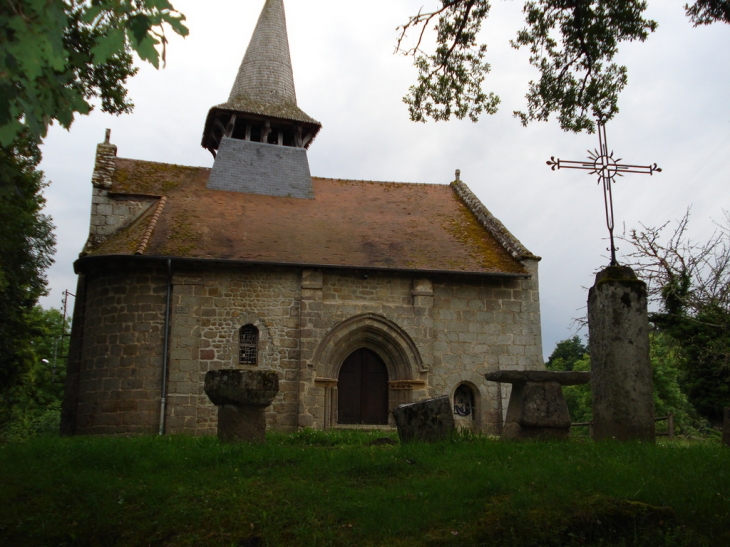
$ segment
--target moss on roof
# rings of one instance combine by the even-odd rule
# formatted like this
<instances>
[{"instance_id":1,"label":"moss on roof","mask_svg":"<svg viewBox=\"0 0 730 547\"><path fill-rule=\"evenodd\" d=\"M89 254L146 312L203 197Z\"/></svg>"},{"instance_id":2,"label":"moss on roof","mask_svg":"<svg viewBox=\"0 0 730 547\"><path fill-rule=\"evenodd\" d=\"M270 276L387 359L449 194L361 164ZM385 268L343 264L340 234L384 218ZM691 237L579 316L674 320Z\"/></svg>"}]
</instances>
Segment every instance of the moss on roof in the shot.
<instances>
[{"instance_id":1,"label":"moss on roof","mask_svg":"<svg viewBox=\"0 0 730 547\"><path fill-rule=\"evenodd\" d=\"M527 270L484 227L449 185L420 184L313 178L315 199L302 199L210 190L205 187L211 169L189 167L117 158L112 191L118 194L145 194L166 195L168 200L155 226L144 254L151 256L300 264L316 266L357 267L525 275ZM127 229L119 232L90 255L133 254L148 224L141 219Z\"/></svg>"}]
</instances>

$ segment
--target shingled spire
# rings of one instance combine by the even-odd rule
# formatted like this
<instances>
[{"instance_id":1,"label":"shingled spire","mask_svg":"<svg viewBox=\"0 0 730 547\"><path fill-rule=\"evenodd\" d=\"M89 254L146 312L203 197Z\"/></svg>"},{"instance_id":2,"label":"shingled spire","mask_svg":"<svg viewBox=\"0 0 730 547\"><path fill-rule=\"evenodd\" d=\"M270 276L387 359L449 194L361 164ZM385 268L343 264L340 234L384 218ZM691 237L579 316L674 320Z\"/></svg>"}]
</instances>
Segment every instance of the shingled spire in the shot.
<instances>
[{"instance_id":1,"label":"shingled spire","mask_svg":"<svg viewBox=\"0 0 730 547\"><path fill-rule=\"evenodd\" d=\"M202 143L215 156L225 138L307 149L322 125L302 111L297 104L288 40L283 0L267 0L262 11L231 91L227 102L210 109L205 126Z\"/></svg>"}]
</instances>

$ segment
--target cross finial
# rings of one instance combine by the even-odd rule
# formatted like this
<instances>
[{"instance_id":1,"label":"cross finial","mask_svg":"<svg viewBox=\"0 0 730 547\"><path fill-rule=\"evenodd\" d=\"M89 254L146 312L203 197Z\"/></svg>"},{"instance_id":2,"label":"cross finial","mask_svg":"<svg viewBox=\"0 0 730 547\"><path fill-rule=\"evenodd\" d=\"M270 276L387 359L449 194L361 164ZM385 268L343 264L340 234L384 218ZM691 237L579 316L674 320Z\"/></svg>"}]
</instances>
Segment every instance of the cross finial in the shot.
<instances>
[{"instance_id":1,"label":"cross finial","mask_svg":"<svg viewBox=\"0 0 730 547\"><path fill-rule=\"evenodd\" d=\"M653 173L662 171L656 163L646 166L626 164L621 164L621 158L614 159L613 152L608 153L605 124L601 118L597 122L597 127L599 138L599 150L588 151L590 161L573 161L556 159L552 157L546 163L554 170L563 168L589 170L591 174L598 174L598 182L603 184L605 210L607 226L609 231L611 259L611 266L618 265L613 235L614 225L614 217L611 186L616 176L621 176L625 173L636 173L653 175Z\"/></svg>"}]
</instances>

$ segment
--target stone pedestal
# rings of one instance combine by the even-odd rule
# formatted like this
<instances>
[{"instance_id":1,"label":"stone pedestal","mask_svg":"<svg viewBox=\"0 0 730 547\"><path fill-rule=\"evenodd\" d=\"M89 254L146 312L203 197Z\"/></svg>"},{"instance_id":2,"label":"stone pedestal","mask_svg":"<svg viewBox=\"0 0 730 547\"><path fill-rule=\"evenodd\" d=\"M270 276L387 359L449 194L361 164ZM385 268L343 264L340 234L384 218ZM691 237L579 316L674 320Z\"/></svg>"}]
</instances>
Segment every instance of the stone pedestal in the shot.
<instances>
[{"instance_id":1,"label":"stone pedestal","mask_svg":"<svg viewBox=\"0 0 730 547\"><path fill-rule=\"evenodd\" d=\"M722 444L725 446L730 447L730 407L725 407L724 410L723 435L722 440Z\"/></svg>"},{"instance_id":2,"label":"stone pedestal","mask_svg":"<svg viewBox=\"0 0 730 547\"><path fill-rule=\"evenodd\" d=\"M265 410L271 403L279 390L279 379L276 372L268 371L232 370L217 370L206 373L204 389L210 399L218 408L218 438L225 442L265 442L266 423L265 418Z\"/></svg>"},{"instance_id":3,"label":"stone pedestal","mask_svg":"<svg viewBox=\"0 0 730 547\"><path fill-rule=\"evenodd\" d=\"M649 333L646 286L629 267L611 266L597 274L594 286L590 289L588 301L589 343L591 361L593 409L593 436L595 440L613 439L622 441L641 440L655 442L654 406L652 392L652 372L649 356Z\"/></svg>"},{"instance_id":4,"label":"stone pedestal","mask_svg":"<svg viewBox=\"0 0 730 547\"><path fill-rule=\"evenodd\" d=\"M393 412L401 443L405 443L417 441L432 442L448 439L455 432L455 423L449 397L443 396L437 398L425 400L419 402L399 405Z\"/></svg>"},{"instance_id":5,"label":"stone pedestal","mask_svg":"<svg viewBox=\"0 0 730 547\"><path fill-rule=\"evenodd\" d=\"M576 385L588 383L590 379L590 372L523 371L500 371L486 374L485 378L489 381L513 384L504 427L500 438L510 440L537 439L550 439L567 440L570 434L571 420L566 402L562 393L561 385Z\"/></svg>"}]
</instances>

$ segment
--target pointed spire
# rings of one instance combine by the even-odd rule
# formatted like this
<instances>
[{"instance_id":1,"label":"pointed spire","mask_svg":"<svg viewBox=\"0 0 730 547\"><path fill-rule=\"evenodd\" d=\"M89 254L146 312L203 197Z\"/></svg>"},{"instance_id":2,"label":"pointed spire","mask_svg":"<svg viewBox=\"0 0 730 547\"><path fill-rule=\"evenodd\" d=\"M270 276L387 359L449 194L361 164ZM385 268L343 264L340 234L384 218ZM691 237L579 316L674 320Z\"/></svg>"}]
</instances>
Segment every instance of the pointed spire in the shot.
<instances>
[{"instance_id":1,"label":"pointed spire","mask_svg":"<svg viewBox=\"0 0 730 547\"><path fill-rule=\"evenodd\" d=\"M215 155L224 137L304 148L308 148L322 125L302 111L297 104L288 40L283 0L266 0L227 102L211 108L208 115L201 144Z\"/></svg>"},{"instance_id":2,"label":"pointed spire","mask_svg":"<svg viewBox=\"0 0 730 547\"><path fill-rule=\"evenodd\" d=\"M297 105L287 32L283 0L267 0L258 21L229 97L228 102L235 103L237 99L251 99L265 103L281 104L286 103Z\"/></svg>"}]
</instances>

